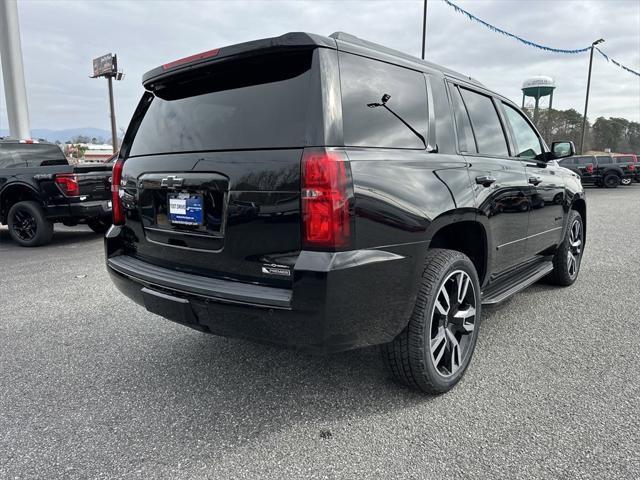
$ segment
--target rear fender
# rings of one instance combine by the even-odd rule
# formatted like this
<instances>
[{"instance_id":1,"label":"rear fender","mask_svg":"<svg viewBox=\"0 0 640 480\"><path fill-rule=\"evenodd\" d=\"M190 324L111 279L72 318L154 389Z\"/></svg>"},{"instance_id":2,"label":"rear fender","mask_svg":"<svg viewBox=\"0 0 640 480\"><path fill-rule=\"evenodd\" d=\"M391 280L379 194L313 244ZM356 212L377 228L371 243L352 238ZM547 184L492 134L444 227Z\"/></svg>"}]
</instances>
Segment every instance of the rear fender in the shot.
<instances>
[{"instance_id":1,"label":"rear fender","mask_svg":"<svg viewBox=\"0 0 640 480\"><path fill-rule=\"evenodd\" d=\"M22 181L16 181L5 185L0 192L0 223L6 223L8 213L11 206L20 201L29 200L37 201L41 204L43 203L43 199L39 191L35 189L32 185Z\"/></svg>"}]
</instances>

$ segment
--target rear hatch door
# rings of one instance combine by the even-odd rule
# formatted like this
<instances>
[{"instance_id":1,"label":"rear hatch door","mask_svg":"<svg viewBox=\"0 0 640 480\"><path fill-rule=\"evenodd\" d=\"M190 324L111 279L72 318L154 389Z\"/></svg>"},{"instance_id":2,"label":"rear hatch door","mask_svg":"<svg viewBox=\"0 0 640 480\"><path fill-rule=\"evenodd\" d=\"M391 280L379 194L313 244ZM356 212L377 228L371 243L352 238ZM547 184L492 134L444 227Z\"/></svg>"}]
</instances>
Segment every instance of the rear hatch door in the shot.
<instances>
[{"instance_id":1,"label":"rear hatch door","mask_svg":"<svg viewBox=\"0 0 640 480\"><path fill-rule=\"evenodd\" d=\"M132 231L129 253L147 262L189 273L255 283L291 285L294 264L300 249L300 163L304 147L309 141L310 111L319 97L312 88L313 49L277 54L265 54L228 62L168 81L153 93L145 93L130 129L123 173L123 203L127 218L126 227Z\"/></svg>"}]
</instances>

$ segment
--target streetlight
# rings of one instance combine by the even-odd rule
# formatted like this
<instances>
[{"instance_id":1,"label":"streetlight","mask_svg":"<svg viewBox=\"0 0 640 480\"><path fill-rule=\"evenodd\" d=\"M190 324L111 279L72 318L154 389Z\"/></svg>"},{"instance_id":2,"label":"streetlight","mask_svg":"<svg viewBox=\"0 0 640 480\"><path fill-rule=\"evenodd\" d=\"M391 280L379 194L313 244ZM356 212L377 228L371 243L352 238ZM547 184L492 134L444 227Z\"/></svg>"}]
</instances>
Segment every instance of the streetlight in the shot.
<instances>
[{"instance_id":1,"label":"streetlight","mask_svg":"<svg viewBox=\"0 0 640 480\"><path fill-rule=\"evenodd\" d=\"M588 73L588 78L586 94L583 120L581 141L580 148L580 153L583 154L584 152L584 146L586 133L587 113L589 96L592 65L593 56L595 45L599 44L604 42L604 39L598 39L592 43L590 51L590 57Z\"/></svg>"}]
</instances>

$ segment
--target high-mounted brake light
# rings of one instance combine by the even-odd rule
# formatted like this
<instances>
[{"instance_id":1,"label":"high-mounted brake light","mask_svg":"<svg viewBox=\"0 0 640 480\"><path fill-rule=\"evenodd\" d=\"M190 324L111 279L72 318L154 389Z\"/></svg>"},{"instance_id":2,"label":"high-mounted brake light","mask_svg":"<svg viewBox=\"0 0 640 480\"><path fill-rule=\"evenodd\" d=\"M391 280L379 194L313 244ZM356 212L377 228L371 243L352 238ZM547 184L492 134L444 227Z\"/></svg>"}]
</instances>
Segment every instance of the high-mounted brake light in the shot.
<instances>
[{"instance_id":1,"label":"high-mounted brake light","mask_svg":"<svg viewBox=\"0 0 640 480\"><path fill-rule=\"evenodd\" d=\"M323 149L305 149L302 160L302 177L301 181L303 246L307 247L333 250L343 248L349 245L351 240L351 222L349 208L350 174L350 168L343 155L337 151L330 151Z\"/></svg>"},{"instance_id":2,"label":"high-mounted brake light","mask_svg":"<svg viewBox=\"0 0 640 480\"><path fill-rule=\"evenodd\" d=\"M122 173L124 161L121 157L115 163L112 172L111 186L112 198L112 207L113 225L123 225L125 222L125 218L124 211L120 194L121 188Z\"/></svg>"},{"instance_id":3,"label":"high-mounted brake light","mask_svg":"<svg viewBox=\"0 0 640 480\"><path fill-rule=\"evenodd\" d=\"M170 62L166 64L162 65L163 70L167 70L171 68L193 62L193 61L202 60L208 58L213 57L217 55L220 49L214 49L212 50L193 55L180 59Z\"/></svg>"},{"instance_id":4,"label":"high-mounted brake light","mask_svg":"<svg viewBox=\"0 0 640 480\"><path fill-rule=\"evenodd\" d=\"M55 178L55 182L58 186L64 195L68 197L74 197L80 195L80 190L77 176L74 174L56 174Z\"/></svg>"}]
</instances>

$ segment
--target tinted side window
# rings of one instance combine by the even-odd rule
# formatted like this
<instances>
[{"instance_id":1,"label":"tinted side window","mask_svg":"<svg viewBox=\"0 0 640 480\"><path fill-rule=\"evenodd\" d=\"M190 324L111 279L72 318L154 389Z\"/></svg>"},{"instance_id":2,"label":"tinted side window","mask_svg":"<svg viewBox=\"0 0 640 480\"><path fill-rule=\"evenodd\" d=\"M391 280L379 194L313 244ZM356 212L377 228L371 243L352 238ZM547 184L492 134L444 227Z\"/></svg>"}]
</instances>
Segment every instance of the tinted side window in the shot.
<instances>
[{"instance_id":1,"label":"tinted side window","mask_svg":"<svg viewBox=\"0 0 640 480\"><path fill-rule=\"evenodd\" d=\"M594 163L594 158L590 156L584 156L580 157L575 157L576 159L576 163L579 165L585 165L590 163Z\"/></svg>"},{"instance_id":2,"label":"tinted side window","mask_svg":"<svg viewBox=\"0 0 640 480\"><path fill-rule=\"evenodd\" d=\"M0 168L17 168L26 167L26 162L22 161L18 157L14 156L11 152L5 151L0 151Z\"/></svg>"},{"instance_id":3,"label":"tinted side window","mask_svg":"<svg viewBox=\"0 0 640 480\"><path fill-rule=\"evenodd\" d=\"M426 139L428 118L426 85L423 73L346 53L339 54L344 136L345 145L350 146L396 148L424 149L425 145L420 136ZM387 94L389 98L383 101Z\"/></svg>"},{"instance_id":4,"label":"tinted side window","mask_svg":"<svg viewBox=\"0 0 640 480\"><path fill-rule=\"evenodd\" d=\"M523 158L533 159L542 153L540 141L536 133L524 118L521 113L508 104L503 103L506 116L514 134L517 147L517 151L515 156Z\"/></svg>"},{"instance_id":5,"label":"tinted side window","mask_svg":"<svg viewBox=\"0 0 640 480\"><path fill-rule=\"evenodd\" d=\"M613 161L611 157L607 156L597 156L596 158L598 162L598 164L609 164L613 163Z\"/></svg>"},{"instance_id":6,"label":"tinted side window","mask_svg":"<svg viewBox=\"0 0 640 480\"><path fill-rule=\"evenodd\" d=\"M633 163L633 157L631 156L617 156L619 157L615 157L616 164L617 163Z\"/></svg>"},{"instance_id":7,"label":"tinted side window","mask_svg":"<svg viewBox=\"0 0 640 480\"><path fill-rule=\"evenodd\" d=\"M450 88L458 138L458 147L461 153L477 153L477 150L468 115L458 88L452 84Z\"/></svg>"},{"instance_id":8,"label":"tinted side window","mask_svg":"<svg viewBox=\"0 0 640 480\"><path fill-rule=\"evenodd\" d=\"M483 154L501 156L508 156L508 150L505 136L496 110L492 100L490 97L461 88L461 92L470 117L479 153Z\"/></svg>"},{"instance_id":9,"label":"tinted side window","mask_svg":"<svg viewBox=\"0 0 640 480\"><path fill-rule=\"evenodd\" d=\"M570 157L568 158L561 159L557 162L562 166L574 165L576 162L576 158L572 157Z\"/></svg>"}]
</instances>

